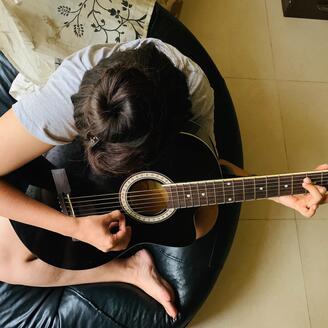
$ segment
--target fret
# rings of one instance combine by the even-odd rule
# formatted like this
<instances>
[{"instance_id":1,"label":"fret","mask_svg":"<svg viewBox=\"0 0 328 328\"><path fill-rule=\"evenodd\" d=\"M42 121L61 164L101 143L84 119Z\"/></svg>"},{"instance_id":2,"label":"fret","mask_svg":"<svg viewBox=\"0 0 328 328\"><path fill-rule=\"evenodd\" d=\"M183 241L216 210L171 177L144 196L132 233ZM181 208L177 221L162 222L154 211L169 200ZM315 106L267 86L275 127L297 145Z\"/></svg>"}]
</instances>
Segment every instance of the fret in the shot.
<instances>
[{"instance_id":1,"label":"fret","mask_svg":"<svg viewBox=\"0 0 328 328\"><path fill-rule=\"evenodd\" d=\"M322 172L322 181L321 185L327 188L328 186L328 172Z\"/></svg>"},{"instance_id":2,"label":"fret","mask_svg":"<svg viewBox=\"0 0 328 328\"><path fill-rule=\"evenodd\" d=\"M321 175L318 171L318 173L310 173L308 176L311 180L313 184L321 185Z\"/></svg>"},{"instance_id":3,"label":"fret","mask_svg":"<svg viewBox=\"0 0 328 328\"><path fill-rule=\"evenodd\" d=\"M217 205L218 204L222 204L225 203L225 199L224 186L223 180L221 181L219 181L215 182L215 190L216 196L215 196Z\"/></svg>"},{"instance_id":4,"label":"fret","mask_svg":"<svg viewBox=\"0 0 328 328\"><path fill-rule=\"evenodd\" d=\"M244 183L244 190L245 200L254 200L256 199L255 194L255 178L245 178Z\"/></svg>"},{"instance_id":5,"label":"fret","mask_svg":"<svg viewBox=\"0 0 328 328\"><path fill-rule=\"evenodd\" d=\"M215 197L215 195L214 184L210 182L205 182L205 188L207 192L208 205L212 205L216 204Z\"/></svg>"},{"instance_id":6,"label":"fret","mask_svg":"<svg viewBox=\"0 0 328 328\"><path fill-rule=\"evenodd\" d=\"M279 178L275 176L273 177L267 177L267 197L275 197L279 195Z\"/></svg>"},{"instance_id":7,"label":"fret","mask_svg":"<svg viewBox=\"0 0 328 328\"><path fill-rule=\"evenodd\" d=\"M244 201L245 200L245 196L244 181L243 179L235 179L234 182L234 198L236 202Z\"/></svg>"},{"instance_id":8,"label":"fret","mask_svg":"<svg viewBox=\"0 0 328 328\"><path fill-rule=\"evenodd\" d=\"M201 204L201 200L199 188L199 185L196 181L195 185L196 185L197 196L199 200L199 207Z\"/></svg>"},{"instance_id":9,"label":"fret","mask_svg":"<svg viewBox=\"0 0 328 328\"><path fill-rule=\"evenodd\" d=\"M281 175L280 178L280 196L289 195L291 195L291 189L292 191L291 184L292 180L290 175Z\"/></svg>"},{"instance_id":10,"label":"fret","mask_svg":"<svg viewBox=\"0 0 328 328\"><path fill-rule=\"evenodd\" d=\"M305 179L305 174L294 174L293 177L293 194L301 194L306 192L302 185L303 181L304 177Z\"/></svg>"},{"instance_id":11,"label":"fret","mask_svg":"<svg viewBox=\"0 0 328 328\"><path fill-rule=\"evenodd\" d=\"M165 186L165 187L168 197L167 208L175 208L174 203L174 198L172 197L173 193L172 195L172 190L171 185L169 185Z\"/></svg>"},{"instance_id":12,"label":"fret","mask_svg":"<svg viewBox=\"0 0 328 328\"><path fill-rule=\"evenodd\" d=\"M328 172L323 172L322 185L323 187L324 185L327 189L328 185Z\"/></svg>"},{"instance_id":13,"label":"fret","mask_svg":"<svg viewBox=\"0 0 328 328\"><path fill-rule=\"evenodd\" d=\"M193 204L196 208L197 207L201 205L199 196L199 192L198 188L197 183L191 183L190 185L192 198L193 200Z\"/></svg>"},{"instance_id":14,"label":"fret","mask_svg":"<svg viewBox=\"0 0 328 328\"><path fill-rule=\"evenodd\" d=\"M235 200L235 190L234 179L231 180L232 185L233 199L234 202Z\"/></svg>"},{"instance_id":15,"label":"fret","mask_svg":"<svg viewBox=\"0 0 328 328\"><path fill-rule=\"evenodd\" d=\"M328 182L327 180L328 176L328 172L326 171L323 172L313 173L315 176L314 181L319 185L327 188L328 186ZM311 179L312 181L312 178Z\"/></svg>"},{"instance_id":16,"label":"fret","mask_svg":"<svg viewBox=\"0 0 328 328\"><path fill-rule=\"evenodd\" d=\"M193 206L197 206L195 204L195 197L193 195L192 185L190 183L189 185L190 193L193 205Z\"/></svg>"},{"instance_id":17,"label":"fret","mask_svg":"<svg viewBox=\"0 0 328 328\"><path fill-rule=\"evenodd\" d=\"M183 184L184 191L185 195L186 207L193 207L194 205L191 189L191 188L190 184Z\"/></svg>"},{"instance_id":18,"label":"fret","mask_svg":"<svg viewBox=\"0 0 328 328\"><path fill-rule=\"evenodd\" d=\"M225 203L233 202L234 201L234 197L233 182L232 180L224 181L223 179L224 193L224 197Z\"/></svg>"},{"instance_id":19,"label":"fret","mask_svg":"<svg viewBox=\"0 0 328 328\"><path fill-rule=\"evenodd\" d=\"M265 177L259 177L255 178L255 198L258 199L266 198L267 194L267 181Z\"/></svg>"},{"instance_id":20,"label":"fret","mask_svg":"<svg viewBox=\"0 0 328 328\"><path fill-rule=\"evenodd\" d=\"M176 185L177 189L178 201L180 206L178 207L182 208L186 208L187 206L185 196L184 189L182 184L178 184Z\"/></svg>"},{"instance_id":21,"label":"fret","mask_svg":"<svg viewBox=\"0 0 328 328\"><path fill-rule=\"evenodd\" d=\"M217 196L216 185L214 181L213 180L212 185L213 185L214 197L215 204L219 204L219 202Z\"/></svg>"},{"instance_id":22,"label":"fret","mask_svg":"<svg viewBox=\"0 0 328 328\"><path fill-rule=\"evenodd\" d=\"M208 201L207 192L206 188L205 183L201 182L203 183L198 183L198 187L200 198L201 207L202 206L209 205Z\"/></svg>"},{"instance_id":23,"label":"fret","mask_svg":"<svg viewBox=\"0 0 328 328\"><path fill-rule=\"evenodd\" d=\"M180 205L178 191L177 186L174 184L172 184L171 187L171 193L173 208L180 208Z\"/></svg>"}]
</instances>

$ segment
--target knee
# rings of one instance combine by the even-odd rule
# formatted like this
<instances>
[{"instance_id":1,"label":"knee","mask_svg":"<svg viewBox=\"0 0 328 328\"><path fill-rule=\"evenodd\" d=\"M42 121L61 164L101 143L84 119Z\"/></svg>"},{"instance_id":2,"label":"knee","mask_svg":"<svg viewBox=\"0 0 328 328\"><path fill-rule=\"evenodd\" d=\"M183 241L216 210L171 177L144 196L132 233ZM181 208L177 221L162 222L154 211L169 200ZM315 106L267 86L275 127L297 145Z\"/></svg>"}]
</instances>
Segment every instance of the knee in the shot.
<instances>
[{"instance_id":1,"label":"knee","mask_svg":"<svg viewBox=\"0 0 328 328\"><path fill-rule=\"evenodd\" d=\"M197 239L207 234L213 227L214 226L218 216L218 206L209 206L205 207L199 207L196 212L194 224L195 224L196 236Z\"/></svg>"},{"instance_id":2,"label":"knee","mask_svg":"<svg viewBox=\"0 0 328 328\"><path fill-rule=\"evenodd\" d=\"M36 259L36 257L20 257L7 250L3 249L0 252L0 281L11 284L19 284L20 278L25 271L24 269L28 266L30 262Z\"/></svg>"},{"instance_id":3,"label":"knee","mask_svg":"<svg viewBox=\"0 0 328 328\"><path fill-rule=\"evenodd\" d=\"M13 266L13 262L10 258L10 256L7 256L2 250L0 253L0 281L7 283L12 283L12 279L14 275L15 276L16 273L15 272L16 269L14 265Z\"/></svg>"},{"instance_id":4,"label":"knee","mask_svg":"<svg viewBox=\"0 0 328 328\"><path fill-rule=\"evenodd\" d=\"M18 238L13 229L8 219L0 217L0 280L5 282L12 283L23 271L25 266L36 257L28 251Z\"/></svg>"}]
</instances>

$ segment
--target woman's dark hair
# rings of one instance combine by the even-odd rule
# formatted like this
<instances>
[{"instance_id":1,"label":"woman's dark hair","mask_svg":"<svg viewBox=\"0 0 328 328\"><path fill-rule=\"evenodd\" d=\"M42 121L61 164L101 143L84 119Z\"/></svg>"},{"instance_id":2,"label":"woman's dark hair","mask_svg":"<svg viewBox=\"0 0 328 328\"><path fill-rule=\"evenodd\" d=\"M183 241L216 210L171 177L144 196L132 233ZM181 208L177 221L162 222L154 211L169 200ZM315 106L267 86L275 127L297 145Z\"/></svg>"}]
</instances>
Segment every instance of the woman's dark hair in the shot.
<instances>
[{"instance_id":1,"label":"woman's dark hair","mask_svg":"<svg viewBox=\"0 0 328 328\"><path fill-rule=\"evenodd\" d=\"M150 43L133 50L128 50L117 52L106 58L93 68L85 73L78 92L72 98L75 123L84 147L87 159L91 167L97 174L126 175L138 170L143 169L153 161L160 149L164 148L177 133L191 116L190 110L191 106L188 88L184 74L172 64L168 57L156 49L154 44Z\"/></svg>"}]
</instances>

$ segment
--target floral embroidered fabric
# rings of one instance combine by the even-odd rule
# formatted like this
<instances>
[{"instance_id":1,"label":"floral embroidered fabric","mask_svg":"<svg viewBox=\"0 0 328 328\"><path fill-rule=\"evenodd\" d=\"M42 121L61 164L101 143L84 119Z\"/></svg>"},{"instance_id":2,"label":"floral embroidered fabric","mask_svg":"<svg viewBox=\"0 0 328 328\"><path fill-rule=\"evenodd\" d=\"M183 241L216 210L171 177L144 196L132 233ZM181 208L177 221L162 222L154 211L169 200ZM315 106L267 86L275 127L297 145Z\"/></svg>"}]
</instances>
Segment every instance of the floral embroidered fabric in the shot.
<instances>
[{"instance_id":1,"label":"floral embroidered fabric","mask_svg":"<svg viewBox=\"0 0 328 328\"><path fill-rule=\"evenodd\" d=\"M105 43L123 42L147 36L147 30L155 2L155 0L85 0L80 2L75 0L45 0L41 1L29 0L0 0L0 49L19 71L28 79L39 85L43 85L56 67L55 63L58 58L64 58L78 50L92 44Z\"/></svg>"}]
</instances>

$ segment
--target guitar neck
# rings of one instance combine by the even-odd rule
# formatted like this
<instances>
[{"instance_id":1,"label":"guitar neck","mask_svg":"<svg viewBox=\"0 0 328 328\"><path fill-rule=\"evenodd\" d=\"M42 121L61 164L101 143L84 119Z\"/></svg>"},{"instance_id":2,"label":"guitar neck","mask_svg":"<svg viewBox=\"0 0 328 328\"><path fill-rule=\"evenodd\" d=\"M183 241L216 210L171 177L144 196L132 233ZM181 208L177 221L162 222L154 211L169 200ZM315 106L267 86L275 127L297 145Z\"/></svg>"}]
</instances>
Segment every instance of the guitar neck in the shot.
<instances>
[{"instance_id":1,"label":"guitar neck","mask_svg":"<svg viewBox=\"0 0 328 328\"><path fill-rule=\"evenodd\" d=\"M316 171L286 174L263 176L256 176L228 179L224 179L167 184L163 186L169 195L168 208L183 208L204 206L240 202L297 194L308 192L302 187L303 179L309 177L313 183L321 186L328 187L328 170Z\"/></svg>"}]
</instances>

